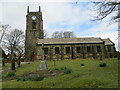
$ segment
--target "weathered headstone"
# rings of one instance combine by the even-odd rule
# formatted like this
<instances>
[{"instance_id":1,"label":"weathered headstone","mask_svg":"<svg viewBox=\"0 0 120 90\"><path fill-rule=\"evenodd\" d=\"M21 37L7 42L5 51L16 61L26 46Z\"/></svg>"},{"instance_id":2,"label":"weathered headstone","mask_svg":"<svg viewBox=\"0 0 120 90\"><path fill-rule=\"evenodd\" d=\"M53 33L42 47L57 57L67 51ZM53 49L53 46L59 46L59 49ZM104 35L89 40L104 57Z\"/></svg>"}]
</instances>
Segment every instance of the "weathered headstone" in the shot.
<instances>
[{"instance_id":1,"label":"weathered headstone","mask_svg":"<svg viewBox=\"0 0 120 90\"><path fill-rule=\"evenodd\" d=\"M44 43L42 43L42 60L40 64L40 70L48 70L47 65L47 64L44 59Z\"/></svg>"},{"instance_id":2,"label":"weathered headstone","mask_svg":"<svg viewBox=\"0 0 120 90\"><path fill-rule=\"evenodd\" d=\"M40 68L40 70L48 70L47 65L45 61L41 61Z\"/></svg>"}]
</instances>

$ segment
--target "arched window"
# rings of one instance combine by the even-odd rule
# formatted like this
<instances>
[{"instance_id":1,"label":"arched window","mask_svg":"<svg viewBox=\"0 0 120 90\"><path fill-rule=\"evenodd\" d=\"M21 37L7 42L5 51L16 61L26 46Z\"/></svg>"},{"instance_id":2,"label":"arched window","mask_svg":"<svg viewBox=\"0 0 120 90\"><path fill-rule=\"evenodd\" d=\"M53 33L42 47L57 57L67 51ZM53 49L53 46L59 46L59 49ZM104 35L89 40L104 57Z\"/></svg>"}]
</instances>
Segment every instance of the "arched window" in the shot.
<instances>
[{"instance_id":1,"label":"arched window","mask_svg":"<svg viewBox=\"0 0 120 90\"><path fill-rule=\"evenodd\" d=\"M32 29L36 29L36 22L33 21L32 24Z\"/></svg>"}]
</instances>

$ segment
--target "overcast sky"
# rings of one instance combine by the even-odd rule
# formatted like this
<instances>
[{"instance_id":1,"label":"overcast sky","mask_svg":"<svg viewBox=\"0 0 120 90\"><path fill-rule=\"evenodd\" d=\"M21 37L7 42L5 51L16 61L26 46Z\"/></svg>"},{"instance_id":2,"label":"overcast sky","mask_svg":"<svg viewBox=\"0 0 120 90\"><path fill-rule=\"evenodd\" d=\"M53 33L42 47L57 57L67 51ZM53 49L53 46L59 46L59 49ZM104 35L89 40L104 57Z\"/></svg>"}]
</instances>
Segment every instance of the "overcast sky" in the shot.
<instances>
[{"instance_id":1,"label":"overcast sky","mask_svg":"<svg viewBox=\"0 0 120 90\"><path fill-rule=\"evenodd\" d=\"M79 1L77 0L55 0L34 0L34 2L31 0L17 0L17 2L14 0L1 0L0 3L0 22L3 24L9 24L12 28L13 29L15 28L23 30L25 33L26 27L26 22L27 6L31 7L30 8L30 11L38 11L40 5L41 7L41 8L43 19L43 28L49 35L50 36L53 32L58 31L73 31L76 35L78 37L94 37L109 38L114 42L117 49L118 49L118 31L117 33L118 28L118 24L116 23L110 25L109 22L110 16L105 19L101 22L91 22L92 16L94 14L93 11L90 10L90 2L87 2L90 0L80 0L80 2L76 4L72 1ZM71 2L68 2L69 1Z\"/></svg>"}]
</instances>

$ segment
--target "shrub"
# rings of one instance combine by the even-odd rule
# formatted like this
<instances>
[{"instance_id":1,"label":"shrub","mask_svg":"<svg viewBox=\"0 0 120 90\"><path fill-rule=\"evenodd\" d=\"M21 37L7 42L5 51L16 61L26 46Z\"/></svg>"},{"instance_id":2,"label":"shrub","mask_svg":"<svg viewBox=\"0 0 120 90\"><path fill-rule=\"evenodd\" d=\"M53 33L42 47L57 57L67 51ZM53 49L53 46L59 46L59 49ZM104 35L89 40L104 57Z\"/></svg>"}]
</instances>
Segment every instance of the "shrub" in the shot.
<instances>
[{"instance_id":1,"label":"shrub","mask_svg":"<svg viewBox=\"0 0 120 90\"><path fill-rule=\"evenodd\" d=\"M57 68L53 69L56 70L60 70Z\"/></svg>"},{"instance_id":2,"label":"shrub","mask_svg":"<svg viewBox=\"0 0 120 90\"><path fill-rule=\"evenodd\" d=\"M40 81L44 79L44 76L36 75L34 77L30 78L32 81Z\"/></svg>"},{"instance_id":3,"label":"shrub","mask_svg":"<svg viewBox=\"0 0 120 90\"><path fill-rule=\"evenodd\" d=\"M17 81L21 81L19 80L26 81L28 80L33 81L40 81L44 79L44 77L43 76L35 75L36 76L26 77L20 77L16 78Z\"/></svg>"},{"instance_id":4,"label":"shrub","mask_svg":"<svg viewBox=\"0 0 120 90\"><path fill-rule=\"evenodd\" d=\"M62 67L61 70L63 70L67 69L67 67Z\"/></svg>"},{"instance_id":5,"label":"shrub","mask_svg":"<svg viewBox=\"0 0 120 90\"><path fill-rule=\"evenodd\" d=\"M15 79L18 81L20 81L22 79L19 77Z\"/></svg>"},{"instance_id":6,"label":"shrub","mask_svg":"<svg viewBox=\"0 0 120 90\"><path fill-rule=\"evenodd\" d=\"M62 67L61 70L64 70L64 74L68 74L71 73L71 69L70 69L66 67Z\"/></svg>"},{"instance_id":7,"label":"shrub","mask_svg":"<svg viewBox=\"0 0 120 90\"><path fill-rule=\"evenodd\" d=\"M81 66L84 66L84 64L81 64Z\"/></svg>"},{"instance_id":8,"label":"shrub","mask_svg":"<svg viewBox=\"0 0 120 90\"><path fill-rule=\"evenodd\" d=\"M21 79L24 81L26 81L26 78Z\"/></svg>"},{"instance_id":9,"label":"shrub","mask_svg":"<svg viewBox=\"0 0 120 90\"><path fill-rule=\"evenodd\" d=\"M0 76L0 79L2 79L3 75L2 77L2 73Z\"/></svg>"},{"instance_id":10,"label":"shrub","mask_svg":"<svg viewBox=\"0 0 120 90\"><path fill-rule=\"evenodd\" d=\"M10 77L15 76L15 72L9 72L6 77Z\"/></svg>"},{"instance_id":11,"label":"shrub","mask_svg":"<svg viewBox=\"0 0 120 90\"><path fill-rule=\"evenodd\" d=\"M8 76L6 75L2 75L1 74L0 79L5 78Z\"/></svg>"},{"instance_id":12,"label":"shrub","mask_svg":"<svg viewBox=\"0 0 120 90\"><path fill-rule=\"evenodd\" d=\"M59 68L62 70L64 70L64 68Z\"/></svg>"},{"instance_id":13,"label":"shrub","mask_svg":"<svg viewBox=\"0 0 120 90\"><path fill-rule=\"evenodd\" d=\"M64 74L68 74L71 73L71 69L65 69L64 72Z\"/></svg>"},{"instance_id":14,"label":"shrub","mask_svg":"<svg viewBox=\"0 0 120 90\"><path fill-rule=\"evenodd\" d=\"M23 80L21 81L26 81L26 78L24 77L17 77L16 80L18 81Z\"/></svg>"},{"instance_id":15,"label":"shrub","mask_svg":"<svg viewBox=\"0 0 120 90\"><path fill-rule=\"evenodd\" d=\"M99 67L106 67L106 63L101 63L100 65L99 63Z\"/></svg>"}]
</instances>

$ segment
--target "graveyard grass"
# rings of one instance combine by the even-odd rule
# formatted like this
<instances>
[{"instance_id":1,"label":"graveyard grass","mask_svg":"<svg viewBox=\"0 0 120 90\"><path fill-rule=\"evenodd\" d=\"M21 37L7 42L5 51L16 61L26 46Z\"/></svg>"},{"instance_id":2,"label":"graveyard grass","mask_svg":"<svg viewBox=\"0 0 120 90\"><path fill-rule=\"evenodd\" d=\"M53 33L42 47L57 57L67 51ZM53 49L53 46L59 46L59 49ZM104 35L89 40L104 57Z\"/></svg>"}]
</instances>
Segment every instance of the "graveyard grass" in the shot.
<instances>
[{"instance_id":1,"label":"graveyard grass","mask_svg":"<svg viewBox=\"0 0 120 90\"><path fill-rule=\"evenodd\" d=\"M56 66L54 66L54 62L52 61L47 61L48 68L51 70L58 69L65 67L72 69L72 72L69 74L64 74L62 73L52 77L47 78L43 78L45 79L41 81L21 81L13 80L3 81L2 85L4 89L5 88L118 88L118 62L117 58L112 58L114 59L104 59L102 62L106 62L105 63L108 65L105 67L99 67L99 65L101 62L101 61L99 60L89 59L82 59L68 60L56 61ZM17 68L15 73L17 74L15 75L21 75L25 73L34 71L39 70L40 61L36 61L38 62L32 62L32 63L21 66L21 68ZM3 73L3 75L7 74L8 73ZM81 64L84 64L84 66L81 66Z\"/></svg>"}]
</instances>

